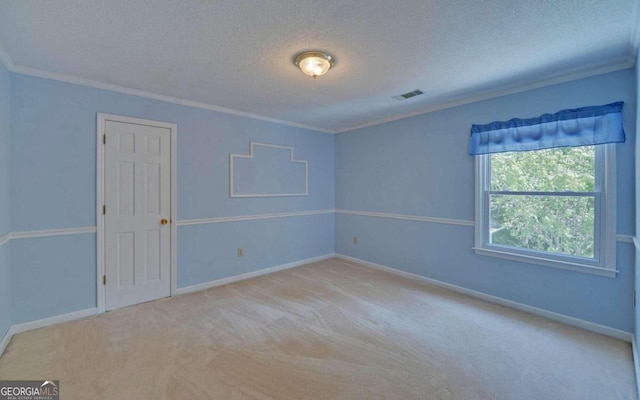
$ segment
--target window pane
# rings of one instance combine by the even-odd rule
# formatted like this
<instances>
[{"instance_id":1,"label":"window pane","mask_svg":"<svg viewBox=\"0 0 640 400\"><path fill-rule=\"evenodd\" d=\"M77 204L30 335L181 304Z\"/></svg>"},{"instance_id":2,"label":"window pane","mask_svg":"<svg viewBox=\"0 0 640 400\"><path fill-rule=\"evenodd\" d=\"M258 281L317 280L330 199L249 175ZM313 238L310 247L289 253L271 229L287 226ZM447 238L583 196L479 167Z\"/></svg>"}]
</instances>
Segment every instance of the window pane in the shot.
<instances>
[{"instance_id":1,"label":"window pane","mask_svg":"<svg viewBox=\"0 0 640 400\"><path fill-rule=\"evenodd\" d=\"M565 196L503 195L490 195L490 243L511 246L531 250L565 254L579 257L594 258L595 207L595 198L591 196L583 197Z\"/></svg>"},{"instance_id":2,"label":"window pane","mask_svg":"<svg viewBox=\"0 0 640 400\"><path fill-rule=\"evenodd\" d=\"M595 185L595 146L585 146L583 147L558 148L534 151L501 153L491 154L491 191L544 191L551 192L560 191L593 192Z\"/></svg>"}]
</instances>

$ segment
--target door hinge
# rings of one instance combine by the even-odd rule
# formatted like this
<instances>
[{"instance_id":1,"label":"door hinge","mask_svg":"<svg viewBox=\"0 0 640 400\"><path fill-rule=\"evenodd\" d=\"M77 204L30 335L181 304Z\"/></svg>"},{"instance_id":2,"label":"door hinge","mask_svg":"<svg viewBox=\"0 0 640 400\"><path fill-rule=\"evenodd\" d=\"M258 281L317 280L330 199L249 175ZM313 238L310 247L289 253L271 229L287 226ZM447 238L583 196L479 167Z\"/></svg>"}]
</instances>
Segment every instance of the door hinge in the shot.
<instances>
[{"instance_id":1,"label":"door hinge","mask_svg":"<svg viewBox=\"0 0 640 400\"><path fill-rule=\"evenodd\" d=\"M106 134L103 134L103 144L106 144Z\"/></svg>"},{"instance_id":2,"label":"door hinge","mask_svg":"<svg viewBox=\"0 0 640 400\"><path fill-rule=\"evenodd\" d=\"M106 205L103 205L103 215L106 215Z\"/></svg>"},{"instance_id":3,"label":"door hinge","mask_svg":"<svg viewBox=\"0 0 640 400\"><path fill-rule=\"evenodd\" d=\"M633 294L633 305L635 308L636 304L636 292L634 289Z\"/></svg>"},{"instance_id":4,"label":"door hinge","mask_svg":"<svg viewBox=\"0 0 640 400\"><path fill-rule=\"evenodd\" d=\"M106 275L103 275L103 285L106 285Z\"/></svg>"}]
</instances>

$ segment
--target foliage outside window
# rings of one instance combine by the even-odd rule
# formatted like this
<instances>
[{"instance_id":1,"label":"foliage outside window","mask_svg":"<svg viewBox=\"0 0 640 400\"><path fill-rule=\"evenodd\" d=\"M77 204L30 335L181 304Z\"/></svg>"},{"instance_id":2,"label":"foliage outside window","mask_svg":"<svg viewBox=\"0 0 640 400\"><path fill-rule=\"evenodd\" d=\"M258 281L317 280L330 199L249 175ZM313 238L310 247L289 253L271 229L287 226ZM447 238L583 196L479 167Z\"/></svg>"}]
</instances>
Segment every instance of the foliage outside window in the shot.
<instances>
[{"instance_id":1,"label":"foliage outside window","mask_svg":"<svg viewBox=\"0 0 640 400\"><path fill-rule=\"evenodd\" d=\"M551 149L536 151L501 153L491 155L490 227L491 243L523 248L532 250L570 255L578 257L593 258L595 250L595 152L593 146Z\"/></svg>"},{"instance_id":2,"label":"foliage outside window","mask_svg":"<svg viewBox=\"0 0 640 400\"><path fill-rule=\"evenodd\" d=\"M531 151L495 153L477 157L478 181L477 206L476 251L482 254L491 255L530 262L609 275L605 270L612 271L616 266L611 264L615 250L615 232L612 239L606 235L615 219L614 208L607 206L607 200L613 201L613 193L607 193L607 188L611 189L613 182L607 182L607 169L614 169L614 145L599 145L595 146L565 147Z\"/></svg>"}]
</instances>

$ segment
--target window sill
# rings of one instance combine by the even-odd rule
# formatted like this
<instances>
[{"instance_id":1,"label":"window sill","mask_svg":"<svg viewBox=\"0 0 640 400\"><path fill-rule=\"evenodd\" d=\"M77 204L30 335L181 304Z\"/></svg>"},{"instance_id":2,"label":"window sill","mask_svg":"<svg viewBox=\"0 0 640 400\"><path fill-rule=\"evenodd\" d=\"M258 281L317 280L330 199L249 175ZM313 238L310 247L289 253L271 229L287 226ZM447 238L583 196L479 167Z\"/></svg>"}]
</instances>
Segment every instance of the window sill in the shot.
<instances>
[{"instance_id":1,"label":"window sill","mask_svg":"<svg viewBox=\"0 0 640 400\"><path fill-rule=\"evenodd\" d=\"M485 248L472 247L476 254L506 259L514 261L523 262L556 268L591 274L613 278L615 278L619 271L615 269L598 267L577 263L548 259L525 255Z\"/></svg>"}]
</instances>

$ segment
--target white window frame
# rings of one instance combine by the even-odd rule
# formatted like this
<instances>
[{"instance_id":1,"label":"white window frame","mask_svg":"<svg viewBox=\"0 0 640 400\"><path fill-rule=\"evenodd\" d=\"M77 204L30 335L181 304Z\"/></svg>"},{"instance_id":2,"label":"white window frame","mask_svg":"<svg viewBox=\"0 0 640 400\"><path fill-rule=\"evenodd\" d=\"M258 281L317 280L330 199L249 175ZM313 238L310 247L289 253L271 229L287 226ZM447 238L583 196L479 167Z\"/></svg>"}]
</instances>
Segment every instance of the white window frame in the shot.
<instances>
[{"instance_id":1,"label":"white window frame","mask_svg":"<svg viewBox=\"0 0 640 400\"><path fill-rule=\"evenodd\" d=\"M616 144L595 145L595 214L595 257L592 259L525 249L489 243L490 238L489 229L490 154L475 156L475 241L474 252L478 254L529 263L610 277L615 277L617 273L616 261Z\"/></svg>"}]
</instances>

